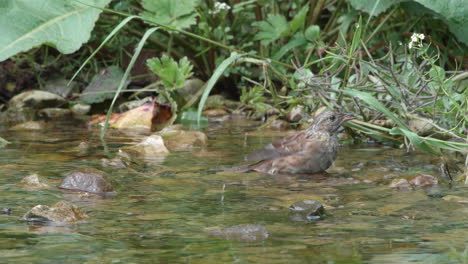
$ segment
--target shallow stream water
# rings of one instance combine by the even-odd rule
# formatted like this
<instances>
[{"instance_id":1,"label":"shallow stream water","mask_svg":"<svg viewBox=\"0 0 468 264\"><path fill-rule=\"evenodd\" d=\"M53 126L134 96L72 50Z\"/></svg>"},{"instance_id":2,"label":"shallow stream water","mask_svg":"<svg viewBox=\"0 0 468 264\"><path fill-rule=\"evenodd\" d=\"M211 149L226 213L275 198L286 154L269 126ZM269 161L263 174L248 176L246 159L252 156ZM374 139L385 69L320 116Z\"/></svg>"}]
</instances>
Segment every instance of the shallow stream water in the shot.
<instances>
[{"instance_id":1,"label":"shallow stream water","mask_svg":"<svg viewBox=\"0 0 468 264\"><path fill-rule=\"evenodd\" d=\"M173 152L160 164L133 165L123 169L102 168L101 158L113 157L120 147L140 140L139 136L130 136L110 131L106 149L98 139L99 130L65 125L44 131L32 132L1 131L0 135L13 143L0 150L0 208L12 208L12 215L0 214L0 263L468 263L468 204L442 199L448 195L468 198L468 188L460 185L451 186L443 180L438 186L399 192L387 186L393 178L405 178L420 172L440 176L432 156L417 152L408 153L404 150L375 145L344 145L334 166L325 174L309 176L271 176L253 172L249 173L214 172L209 169L243 163L244 155L270 142L277 134L258 131L251 125L228 124L213 125L204 130L210 140L206 148L183 152ZM28 190L19 183L22 178L35 173L57 185L66 174L76 168L93 167L110 173L116 194L107 198L66 193L57 188L38 190ZM85 210L90 217L86 223L66 226L44 226L32 225L20 220L23 214L37 204L52 205L61 200L69 200ZM264 241L246 242L220 239L206 234L209 230L245 224L261 224L269 231L269 237ZM324 204L327 215L320 220L310 221L294 218L288 207L293 203L305 199L318 201ZM86 141L92 146L87 154L80 153L73 148Z\"/></svg>"}]
</instances>

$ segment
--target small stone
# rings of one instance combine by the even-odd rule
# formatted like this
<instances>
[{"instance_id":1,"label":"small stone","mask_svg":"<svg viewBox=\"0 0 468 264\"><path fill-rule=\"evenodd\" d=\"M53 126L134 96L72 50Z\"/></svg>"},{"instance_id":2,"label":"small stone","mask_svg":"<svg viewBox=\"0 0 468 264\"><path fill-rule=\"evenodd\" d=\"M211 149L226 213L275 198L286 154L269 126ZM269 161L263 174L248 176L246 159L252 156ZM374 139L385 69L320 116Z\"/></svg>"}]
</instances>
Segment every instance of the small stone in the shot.
<instances>
[{"instance_id":1,"label":"small stone","mask_svg":"<svg viewBox=\"0 0 468 264\"><path fill-rule=\"evenodd\" d=\"M289 210L305 215L305 218L309 220L315 220L319 219L325 214L325 210L322 204L316 201L310 200L303 200L292 204L289 208Z\"/></svg>"},{"instance_id":2,"label":"small stone","mask_svg":"<svg viewBox=\"0 0 468 264\"><path fill-rule=\"evenodd\" d=\"M47 127L46 123L38 121L28 121L14 126L10 128L10 130L21 131L26 131L43 130Z\"/></svg>"},{"instance_id":3,"label":"small stone","mask_svg":"<svg viewBox=\"0 0 468 264\"><path fill-rule=\"evenodd\" d=\"M107 159L105 158L101 159L101 163L103 167L119 169L122 169L127 167L127 165L124 161L117 157L112 159Z\"/></svg>"},{"instance_id":4,"label":"small stone","mask_svg":"<svg viewBox=\"0 0 468 264\"><path fill-rule=\"evenodd\" d=\"M209 110L202 111L204 115L209 118L218 117L224 116L229 114L226 110L222 109L209 109Z\"/></svg>"},{"instance_id":5,"label":"small stone","mask_svg":"<svg viewBox=\"0 0 468 264\"><path fill-rule=\"evenodd\" d=\"M300 105L298 105L294 107L288 113L286 117L290 122L298 122L303 119L304 113L304 106Z\"/></svg>"},{"instance_id":6,"label":"small stone","mask_svg":"<svg viewBox=\"0 0 468 264\"><path fill-rule=\"evenodd\" d=\"M434 176L429 174L419 173L410 178L409 183L414 186L417 187L427 187L440 184L439 183L438 178Z\"/></svg>"},{"instance_id":7,"label":"small stone","mask_svg":"<svg viewBox=\"0 0 468 264\"><path fill-rule=\"evenodd\" d=\"M39 178L38 174L33 174L31 175L26 177L21 180L21 183L25 185L25 187L29 188L34 189L51 188L49 187L51 186L45 183Z\"/></svg>"},{"instance_id":8,"label":"small stone","mask_svg":"<svg viewBox=\"0 0 468 264\"><path fill-rule=\"evenodd\" d=\"M73 115L81 116L85 115L89 113L91 109L91 105L80 103L79 103L72 106L71 109Z\"/></svg>"},{"instance_id":9,"label":"small stone","mask_svg":"<svg viewBox=\"0 0 468 264\"><path fill-rule=\"evenodd\" d=\"M62 181L59 187L63 189L66 189L78 191L82 191L96 193L104 193L113 191L112 185L108 182L106 173L96 169L92 168L81 168L83 169L78 169L68 174Z\"/></svg>"},{"instance_id":10,"label":"small stone","mask_svg":"<svg viewBox=\"0 0 468 264\"><path fill-rule=\"evenodd\" d=\"M256 242L265 240L269 237L269 233L267 229L263 225L257 224L252 224L248 225L242 225L213 230L209 231L208 234L212 236L228 240L232 240L244 242Z\"/></svg>"},{"instance_id":11,"label":"small stone","mask_svg":"<svg viewBox=\"0 0 468 264\"><path fill-rule=\"evenodd\" d=\"M2 208L1 213L2 211L2 215L3 214L11 215L12 213L12 209L10 208Z\"/></svg>"},{"instance_id":12,"label":"small stone","mask_svg":"<svg viewBox=\"0 0 468 264\"><path fill-rule=\"evenodd\" d=\"M276 130L285 130L289 128L289 123L286 121L277 119L273 121L268 125L268 128Z\"/></svg>"},{"instance_id":13,"label":"small stone","mask_svg":"<svg viewBox=\"0 0 468 264\"><path fill-rule=\"evenodd\" d=\"M30 107L36 109L41 109L49 107L59 107L67 104L66 100L62 97L53 93L48 92L39 90L30 90L32 91L27 91L19 94L10 99L7 106L21 108L26 107Z\"/></svg>"},{"instance_id":14,"label":"small stone","mask_svg":"<svg viewBox=\"0 0 468 264\"><path fill-rule=\"evenodd\" d=\"M448 195L446 196L445 196L441 199L448 201L453 201L458 203L467 204L468 204L468 198L466 197L457 196L453 195Z\"/></svg>"},{"instance_id":15,"label":"small stone","mask_svg":"<svg viewBox=\"0 0 468 264\"><path fill-rule=\"evenodd\" d=\"M408 180L401 178L396 179L392 180L391 184L389 185L391 188L395 188L396 190L405 191L412 191L413 189L411 185L408 181Z\"/></svg>"},{"instance_id":16,"label":"small stone","mask_svg":"<svg viewBox=\"0 0 468 264\"><path fill-rule=\"evenodd\" d=\"M187 131L183 130L167 131L162 130L160 133L164 138L168 148L172 151L187 151L191 150L195 147L202 147L207 145L208 140L207 135L200 131Z\"/></svg>"},{"instance_id":17,"label":"small stone","mask_svg":"<svg viewBox=\"0 0 468 264\"><path fill-rule=\"evenodd\" d=\"M41 110L38 112L39 116L49 119L57 120L58 119L65 119L71 117L72 112L71 111L70 109L58 108L45 108Z\"/></svg>"},{"instance_id":18,"label":"small stone","mask_svg":"<svg viewBox=\"0 0 468 264\"><path fill-rule=\"evenodd\" d=\"M151 135L142 140L141 142L135 145L123 147L119 150L118 156L123 159L129 161L140 163L140 162L147 163L161 163L164 159L165 156L169 154L169 150L165 147L164 141L162 137L158 135Z\"/></svg>"},{"instance_id":19,"label":"small stone","mask_svg":"<svg viewBox=\"0 0 468 264\"><path fill-rule=\"evenodd\" d=\"M75 205L69 202L65 201L58 201L54 206L50 207L46 205L37 205L27 212L21 219L29 222L33 222L46 223L51 222L54 224L73 224L82 221L88 217L86 213Z\"/></svg>"}]
</instances>

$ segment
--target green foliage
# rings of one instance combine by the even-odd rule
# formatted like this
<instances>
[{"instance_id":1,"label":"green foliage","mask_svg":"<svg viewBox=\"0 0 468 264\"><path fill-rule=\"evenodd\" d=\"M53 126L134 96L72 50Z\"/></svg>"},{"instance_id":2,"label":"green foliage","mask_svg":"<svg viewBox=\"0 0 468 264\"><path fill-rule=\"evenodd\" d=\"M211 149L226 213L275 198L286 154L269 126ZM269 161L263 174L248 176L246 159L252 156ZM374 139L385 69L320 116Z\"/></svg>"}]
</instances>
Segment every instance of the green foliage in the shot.
<instances>
[{"instance_id":1,"label":"green foliage","mask_svg":"<svg viewBox=\"0 0 468 264\"><path fill-rule=\"evenodd\" d=\"M272 42L288 34L289 29L289 25L285 17L281 15L270 15L266 21L261 21L254 24L259 30L259 32L255 38L255 40L261 40L262 45L267 45Z\"/></svg>"},{"instance_id":2,"label":"green foliage","mask_svg":"<svg viewBox=\"0 0 468 264\"><path fill-rule=\"evenodd\" d=\"M147 62L148 68L158 76L162 82L165 88L169 91L173 91L182 87L183 87L185 81L192 76L192 69L193 67L188 60L186 56L180 59L178 63L173 59L165 55L160 58L155 58L149 59Z\"/></svg>"},{"instance_id":3,"label":"green foliage","mask_svg":"<svg viewBox=\"0 0 468 264\"><path fill-rule=\"evenodd\" d=\"M26 51L42 44L46 44L54 47L64 54L72 53L79 49L90 37L90 33L102 10L94 7L105 7L111 0L83 0L79 1L69 0L2 0L0 3L0 61L3 61L20 52Z\"/></svg>"},{"instance_id":4,"label":"green foliage","mask_svg":"<svg viewBox=\"0 0 468 264\"><path fill-rule=\"evenodd\" d=\"M85 89L80 97L80 101L87 104L99 103L109 99L113 98L123 76L123 72L118 66L112 66L102 70L101 72L94 76L89 85Z\"/></svg>"},{"instance_id":5,"label":"green foliage","mask_svg":"<svg viewBox=\"0 0 468 264\"><path fill-rule=\"evenodd\" d=\"M197 13L195 12L196 8L199 4L199 0L181 0L177 1L171 0L143 0L143 6L146 11L142 12L142 17L147 20L158 24L164 26L169 26L173 27L177 29L182 29L187 28L196 23Z\"/></svg>"},{"instance_id":6,"label":"green foliage","mask_svg":"<svg viewBox=\"0 0 468 264\"><path fill-rule=\"evenodd\" d=\"M257 111L261 113L265 112L267 110L266 109L270 106L265 103L266 99L265 94L264 96L265 90L263 87L259 86L256 86L248 88L246 87L242 87L241 92L240 100L244 105L252 107Z\"/></svg>"},{"instance_id":7,"label":"green foliage","mask_svg":"<svg viewBox=\"0 0 468 264\"><path fill-rule=\"evenodd\" d=\"M435 14L441 19L448 24L450 30L456 35L458 39L468 45L468 27L466 26L468 22L468 7L467 9L468 2L465 0L453 0L449 1L431 0L411 0L409 1L405 1L406 6L411 3L419 5L419 8L417 8L420 12L424 12L431 16ZM402 0L382 0L378 1L370 0L350 0L351 5L355 8L366 12L374 16L378 15L393 5L404 1Z\"/></svg>"},{"instance_id":8,"label":"green foliage","mask_svg":"<svg viewBox=\"0 0 468 264\"><path fill-rule=\"evenodd\" d=\"M10 142L0 137L0 148L4 147L5 145L10 144Z\"/></svg>"}]
</instances>

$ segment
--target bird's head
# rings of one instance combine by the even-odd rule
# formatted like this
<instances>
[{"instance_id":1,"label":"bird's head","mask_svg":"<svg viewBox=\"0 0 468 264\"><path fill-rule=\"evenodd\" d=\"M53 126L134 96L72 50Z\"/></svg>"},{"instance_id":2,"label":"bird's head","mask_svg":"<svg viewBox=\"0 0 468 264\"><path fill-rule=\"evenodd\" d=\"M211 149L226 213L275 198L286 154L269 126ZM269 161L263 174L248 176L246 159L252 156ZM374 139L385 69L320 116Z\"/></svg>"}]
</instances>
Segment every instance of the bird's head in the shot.
<instances>
[{"instance_id":1,"label":"bird's head","mask_svg":"<svg viewBox=\"0 0 468 264\"><path fill-rule=\"evenodd\" d=\"M354 119L352 115L348 114L344 114L333 110L325 110L316 117L310 127L307 129L307 133L323 133L336 134L341 125L346 122Z\"/></svg>"}]
</instances>

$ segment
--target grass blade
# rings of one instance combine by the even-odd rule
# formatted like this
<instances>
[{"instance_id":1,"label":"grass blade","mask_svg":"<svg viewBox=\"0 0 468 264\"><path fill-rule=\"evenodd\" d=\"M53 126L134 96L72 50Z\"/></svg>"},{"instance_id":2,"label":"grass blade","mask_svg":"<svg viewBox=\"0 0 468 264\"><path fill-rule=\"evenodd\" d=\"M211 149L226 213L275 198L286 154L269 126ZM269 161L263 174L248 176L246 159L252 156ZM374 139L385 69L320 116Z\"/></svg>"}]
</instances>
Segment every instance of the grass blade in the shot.
<instances>
[{"instance_id":1,"label":"grass blade","mask_svg":"<svg viewBox=\"0 0 468 264\"><path fill-rule=\"evenodd\" d=\"M233 63L238 59L245 55L246 54L239 54L235 52L234 52L218 66L211 77L208 81L205 89L203 93L198 106L197 117L197 123L200 123L203 108L210 93L212 89L222 74L227 68L227 67Z\"/></svg>"},{"instance_id":2,"label":"grass blade","mask_svg":"<svg viewBox=\"0 0 468 264\"><path fill-rule=\"evenodd\" d=\"M152 33L153 33L160 28L158 27L153 27L146 31L142 38L139 42L135 51L134 55L133 55L129 64L123 76L115 94L111 104L107 112L106 119L104 125L101 130L100 138L103 140L107 129L109 120L112 113L113 107L126 81L127 80L131 70L137 59L146 41Z\"/></svg>"}]
</instances>

